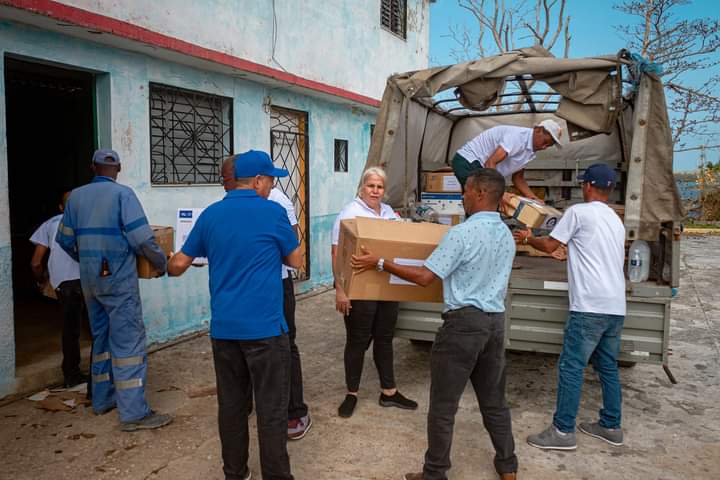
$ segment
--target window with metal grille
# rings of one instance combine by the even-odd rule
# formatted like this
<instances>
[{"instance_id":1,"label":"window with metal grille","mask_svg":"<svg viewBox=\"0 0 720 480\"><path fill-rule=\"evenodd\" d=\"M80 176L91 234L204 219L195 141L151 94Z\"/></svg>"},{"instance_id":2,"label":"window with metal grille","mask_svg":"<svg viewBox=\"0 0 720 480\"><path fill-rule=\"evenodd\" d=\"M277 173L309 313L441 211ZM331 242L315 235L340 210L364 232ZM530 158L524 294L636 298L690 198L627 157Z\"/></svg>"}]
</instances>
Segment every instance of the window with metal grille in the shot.
<instances>
[{"instance_id":1,"label":"window with metal grille","mask_svg":"<svg viewBox=\"0 0 720 480\"><path fill-rule=\"evenodd\" d=\"M194 91L151 83L149 87L150 93L150 137L151 183L157 185L188 184L217 184L220 176L220 166L223 159L233 152L232 115L232 99L225 97Z\"/></svg>"},{"instance_id":2,"label":"window with metal grille","mask_svg":"<svg viewBox=\"0 0 720 480\"><path fill-rule=\"evenodd\" d=\"M407 0L381 0L381 26L398 36L404 39L406 38L406 16Z\"/></svg>"},{"instance_id":3,"label":"window with metal grille","mask_svg":"<svg viewBox=\"0 0 720 480\"><path fill-rule=\"evenodd\" d=\"M340 139L335 139L334 144L334 172L348 172L348 141Z\"/></svg>"}]
</instances>

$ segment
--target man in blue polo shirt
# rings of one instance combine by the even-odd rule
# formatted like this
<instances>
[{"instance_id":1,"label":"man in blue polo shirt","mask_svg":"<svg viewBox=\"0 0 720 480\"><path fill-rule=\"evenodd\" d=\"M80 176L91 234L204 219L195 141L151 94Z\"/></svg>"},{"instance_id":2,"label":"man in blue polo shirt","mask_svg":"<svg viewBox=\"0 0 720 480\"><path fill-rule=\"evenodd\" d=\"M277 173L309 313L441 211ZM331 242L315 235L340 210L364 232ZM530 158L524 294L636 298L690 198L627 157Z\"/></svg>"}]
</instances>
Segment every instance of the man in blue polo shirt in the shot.
<instances>
[{"instance_id":1,"label":"man in blue polo shirt","mask_svg":"<svg viewBox=\"0 0 720 480\"><path fill-rule=\"evenodd\" d=\"M288 171L274 168L269 156L263 152L251 150L227 159L223 165L223 178L234 177L236 187L222 199L204 210L182 248L170 261L168 271L170 275L180 275L187 270L195 257L207 257L209 264L209 282L211 298L211 335L218 394L220 439L226 479L243 480L252 478L247 464L249 443L247 410L254 390L262 477L276 479L292 479L287 448L287 414L290 380L290 351L287 325L283 313L283 290L280 272L282 263L297 269L301 264L301 253L297 238L282 206L267 199L276 177L288 176ZM234 168L234 174L228 175L227 168Z\"/></svg>"},{"instance_id":2,"label":"man in blue polo shirt","mask_svg":"<svg viewBox=\"0 0 720 480\"><path fill-rule=\"evenodd\" d=\"M515 253L515 245L510 231L502 221L497 210L505 188L505 179L496 169L482 168L469 174L463 195L463 203L468 219L463 223L451 228L422 267L398 265L389 259L383 259L366 250L363 255L352 257L352 267L359 270L378 269L426 287L437 278L442 278L445 309L442 315L444 322L437 334L431 353L431 378L427 433L428 445L422 472L405 474L404 480L447 480L455 416L466 385L469 379L475 391L485 427L496 451L494 463L501 480L515 480L518 464L514 449L510 410L505 399L504 302Z\"/></svg>"}]
</instances>

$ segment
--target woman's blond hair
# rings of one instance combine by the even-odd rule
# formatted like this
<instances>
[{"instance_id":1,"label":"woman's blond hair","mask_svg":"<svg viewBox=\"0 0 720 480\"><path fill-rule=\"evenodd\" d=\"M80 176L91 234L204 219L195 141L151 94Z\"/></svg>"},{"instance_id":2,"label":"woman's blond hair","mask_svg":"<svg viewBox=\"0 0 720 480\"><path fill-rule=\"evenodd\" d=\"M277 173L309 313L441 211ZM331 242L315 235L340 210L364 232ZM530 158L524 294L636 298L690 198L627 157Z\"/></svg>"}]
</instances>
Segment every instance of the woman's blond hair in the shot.
<instances>
[{"instance_id":1,"label":"woman's blond hair","mask_svg":"<svg viewBox=\"0 0 720 480\"><path fill-rule=\"evenodd\" d=\"M383 187L387 182L387 175L384 169L380 167L374 166L366 169L362 174L360 183L358 187L357 194L359 196L362 188L367 180L369 176L373 175L377 176L381 178L383 182Z\"/></svg>"}]
</instances>

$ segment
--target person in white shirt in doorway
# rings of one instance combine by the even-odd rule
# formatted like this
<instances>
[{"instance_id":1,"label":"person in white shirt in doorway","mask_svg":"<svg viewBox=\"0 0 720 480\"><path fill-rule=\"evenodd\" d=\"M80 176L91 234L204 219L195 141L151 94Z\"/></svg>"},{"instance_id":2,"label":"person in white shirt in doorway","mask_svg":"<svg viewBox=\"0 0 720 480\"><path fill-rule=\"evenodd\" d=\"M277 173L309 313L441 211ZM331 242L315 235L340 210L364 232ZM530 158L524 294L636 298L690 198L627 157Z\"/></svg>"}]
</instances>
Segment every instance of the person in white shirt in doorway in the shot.
<instances>
[{"instance_id":1,"label":"person in white shirt in doorway","mask_svg":"<svg viewBox=\"0 0 720 480\"><path fill-rule=\"evenodd\" d=\"M542 121L532 128L506 125L496 126L484 131L458 149L452 161L452 167L456 177L463 187L466 180L473 171L483 168L491 168L496 170L505 177L510 177L514 186L523 196L537 201L541 201L531 190L524 177L524 170L526 165L535 158L537 151L545 150L553 145L562 148L561 142L563 131L559 124L553 120L547 119Z\"/></svg>"},{"instance_id":2,"label":"person in white shirt in doorway","mask_svg":"<svg viewBox=\"0 0 720 480\"><path fill-rule=\"evenodd\" d=\"M43 282L47 273L49 283L56 294L63 311L62 348L63 353L62 368L64 379L64 387L69 388L89 381L89 374L81 372L80 366L81 356L79 342L82 324L88 324L87 315L80 279L79 263L69 256L55 241L58 227L63 215L64 207L70 192L63 192L58 208L60 213L43 223L31 236L30 241L36 246L31 261L31 268L38 282ZM43 260L49 250L46 273ZM92 395L88 389L88 399Z\"/></svg>"},{"instance_id":3,"label":"person in white shirt in doorway","mask_svg":"<svg viewBox=\"0 0 720 480\"><path fill-rule=\"evenodd\" d=\"M605 164L593 164L580 177L584 201L568 208L548 237L531 237L529 231L521 231L514 234L516 240L548 253L556 250L561 243L568 246L569 315L565 327L562 351L558 363L558 388L556 408L552 424L539 434L530 435L527 440L530 445L541 449L576 450L575 430L585 368L589 361L600 377L603 405L599 412L599 421L580 423L578 427L580 431L615 446L623 445L623 432L621 428L621 408L622 398L617 361L626 309L625 281L623 269L624 259L625 229L619 216L606 204L615 184L615 172Z\"/></svg>"}]
</instances>

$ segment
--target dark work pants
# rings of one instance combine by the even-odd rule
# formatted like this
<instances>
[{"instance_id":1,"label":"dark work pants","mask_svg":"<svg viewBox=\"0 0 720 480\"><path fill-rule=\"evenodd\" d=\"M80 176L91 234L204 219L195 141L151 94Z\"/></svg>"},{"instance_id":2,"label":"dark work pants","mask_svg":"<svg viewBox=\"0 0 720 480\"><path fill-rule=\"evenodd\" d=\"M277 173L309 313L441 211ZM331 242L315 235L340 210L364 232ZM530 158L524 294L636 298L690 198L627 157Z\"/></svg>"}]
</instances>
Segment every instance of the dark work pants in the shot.
<instances>
[{"instance_id":1,"label":"dark work pants","mask_svg":"<svg viewBox=\"0 0 720 480\"><path fill-rule=\"evenodd\" d=\"M226 480L240 480L246 474L249 451L248 408L254 391L257 419L258 438L262 476L264 480L292 479L287 448L287 415L290 380L290 352L288 336L284 334L279 336L256 340L228 340L212 339L213 354L218 396L218 419L225 476Z\"/></svg>"},{"instance_id":2,"label":"dark work pants","mask_svg":"<svg viewBox=\"0 0 720 480\"><path fill-rule=\"evenodd\" d=\"M290 393L288 411L288 420L297 419L306 416L308 412L308 406L304 403L303 392L303 385L300 353L295 341L296 337L295 310L296 303L295 298L293 281L291 277L283 279L283 285L284 299L283 306L285 319L288 326L288 333L291 356L290 361L291 366L290 381Z\"/></svg>"},{"instance_id":3,"label":"dark work pants","mask_svg":"<svg viewBox=\"0 0 720 480\"><path fill-rule=\"evenodd\" d=\"M461 155L455 154L451 162L452 169L463 189L467 179L473 172L483 168L482 164L477 160L470 162Z\"/></svg>"},{"instance_id":4,"label":"dark work pants","mask_svg":"<svg viewBox=\"0 0 720 480\"><path fill-rule=\"evenodd\" d=\"M78 380L81 374L80 367L81 358L79 341L83 320L87 318L87 312L82 291L80 279L61 282L56 291L63 313L62 348L63 354L62 369L64 376L66 382L73 382Z\"/></svg>"},{"instance_id":5,"label":"dark work pants","mask_svg":"<svg viewBox=\"0 0 720 480\"><path fill-rule=\"evenodd\" d=\"M391 389L396 387L394 375L393 356L393 348L392 344L398 312L398 302L353 300L351 306L350 315L344 317L346 328L346 341L344 357L347 391L354 392L358 391L362 373L365 352L373 343L373 357L379 376L382 389Z\"/></svg>"},{"instance_id":6,"label":"dark work pants","mask_svg":"<svg viewBox=\"0 0 720 480\"><path fill-rule=\"evenodd\" d=\"M450 455L455 417L460 400L468 380L473 384L485 427L489 434L496 452L494 463L496 471L501 474L517 471L518 465L514 450L510 411L505 399L504 313L485 313L473 307L466 307L443 314L444 323L438 332L431 353L431 388L428 418L428 448L425 455L424 480L447 480L446 474L450 467Z\"/></svg>"}]
</instances>

